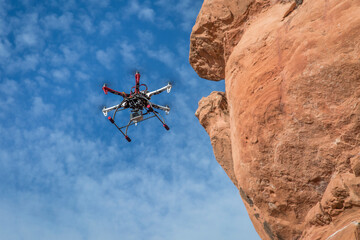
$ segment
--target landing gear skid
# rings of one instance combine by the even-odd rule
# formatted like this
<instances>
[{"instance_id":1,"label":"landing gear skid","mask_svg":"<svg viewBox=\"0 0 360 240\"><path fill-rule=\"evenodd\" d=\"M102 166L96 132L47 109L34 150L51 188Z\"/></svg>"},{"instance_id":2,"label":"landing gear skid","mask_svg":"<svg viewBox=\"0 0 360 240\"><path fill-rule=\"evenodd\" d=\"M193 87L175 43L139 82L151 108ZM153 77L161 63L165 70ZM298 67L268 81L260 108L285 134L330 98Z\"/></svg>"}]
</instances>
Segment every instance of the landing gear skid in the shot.
<instances>
[{"instance_id":1,"label":"landing gear skid","mask_svg":"<svg viewBox=\"0 0 360 240\"><path fill-rule=\"evenodd\" d=\"M113 118L109 116L108 119L112 124L114 124L117 129L124 135L125 139L129 142L131 142L131 139L127 136L128 135L121 130L121 129L125 127L120 127L122 128L118 127L118 126L115 122ZM127 129L126 130L127 132Z\"/></svg>"},{"instance_id":2,"label":"landing gear skid","mask_svg":"<svg viewBox=\"0 0 360 240\"><path fill-rule=\"evenodd\" d=\"M120 127L116 124L114 119L110 116L109 115L108 119L123 135L128 142L131 142L131 138L127 135L127 133L129 126L130 126L149 119L154 117L158 118L158 120L162 123L164 128L168 131L170 130L169 126L165 123L160 114L155 111L152 110L147 113L152 113L155 115L151 116L150 116L140 121L135 122L131 120L129 122L127 125ZM124 129L125 127L125 132L121 129Z\"/></svg>"}]
</instances>

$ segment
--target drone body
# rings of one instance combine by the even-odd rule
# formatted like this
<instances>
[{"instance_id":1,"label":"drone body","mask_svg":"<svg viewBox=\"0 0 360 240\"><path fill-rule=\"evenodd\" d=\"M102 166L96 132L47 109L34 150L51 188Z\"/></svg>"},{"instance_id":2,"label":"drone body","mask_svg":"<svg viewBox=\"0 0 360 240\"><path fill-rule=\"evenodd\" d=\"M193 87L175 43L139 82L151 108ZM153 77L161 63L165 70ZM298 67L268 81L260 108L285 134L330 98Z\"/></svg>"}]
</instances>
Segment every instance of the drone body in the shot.
<instances>
[{"instance_id":1,"label":"drone body","mask_svg":"<svg viewBox=\"0 0 360 240\"><path fill-rule=\"evenodd\" d=\"M155 109L161 110L168 114L171 109L167 106L163 106L155 104L150 101L152 96L159 94L166 90L168 94L173 86L169 83L165 86L157 90L150 92L145 84L140 84L140 73L136 71L135 78L135 86L131 88L130 94L123 92L119 92L108 87L104 84L102 88L105 94L109 92L123 97L122 102L118 104L108 108L104 107L102 111L105 117L110 112L114 110L113 117L109 116L108 118L111 123L115 125L118 130L124 135L125 139L129 142L131 141L127 134L129 126L133 125L133 124L137 125L138 123L149 119L155 117L161 122L166 130L170 130L169 129L164 120L159 113ZM126 109L131 109L130 120L127 125L120 127L115 123L115 119L116 113ZM141 87L145 88L144 90L140 90ZM125 128L125 132L121 129Z\"/></svg>"}]
</instances>

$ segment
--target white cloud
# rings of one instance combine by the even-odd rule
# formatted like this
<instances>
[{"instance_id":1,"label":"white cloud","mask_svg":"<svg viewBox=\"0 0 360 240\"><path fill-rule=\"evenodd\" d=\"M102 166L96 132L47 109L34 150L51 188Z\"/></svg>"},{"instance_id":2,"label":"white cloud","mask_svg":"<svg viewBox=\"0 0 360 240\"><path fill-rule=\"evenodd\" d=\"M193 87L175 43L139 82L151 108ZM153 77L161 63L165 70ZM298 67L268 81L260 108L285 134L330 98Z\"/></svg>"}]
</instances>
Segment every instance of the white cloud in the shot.
<instances>
[{"instance_id":1,"label":"white cloud","mask_svg":"<svg viewBox=\"0 0 360 240\"><path fill-rule=\"evenodd\" d=\"M16 39L17 45L26 46L33 46L37 44L38 42L38 38L36 34L32 32L26 32L24 33L20 33L20 34L16 36Z\"/></svg>"},{"instance_id":2,"label":"white cloud","mask_svg":"<svg viewBox=\"0 0 360 240\"><path fill-rule=\"evenodd\" d=\"M164 9L163 13L164 12L165 12L169 15L175 15L179 19L180 23L176 24L181 26L182 30L186 32L192 31L191 30L192 26L195 24L195 20L199 10L203 1L185 0L181 1L169 0L158 0L154 3ZM163 19L162 24L167 24L171 26L172 24L171 22L167 22ZM166 19L169 19L168 15ZM174 19L175 17L171 18L170 19Z\"/></svg>"},{"instance_id":3,"label":"white cloud","mask_svg":"<svg viewBox=\"0 0 360 240\"><path fill-rule=\"evenodd\" d=\"M26 14L18 18L13 18L10 23L13 31L15 35L16 46L19 51L25 48L29 48L30 47L38 49L42 47L43 43L43 34L44 34L42 30L39 26L39 20L38 13L29 13L31 14Z\"/></svg>"},{"instance_id":4,"label":"white cloud","mask_svg":"<svg viewBox=\"0 0 360 240\"><path fill-rule=\"evenodd\" d=\"M149 8L148 8L144 7L146 8L141 8L141 9L138 14L139 18L142 20L146 20L152 22L153 22L155 17L155 13L153 9Z\"/></svg>"},{"instance_id":5,"label":"white cloud","mask_svg":"<svg viewBox=\"0 0 360 240\"><path fill-rule=\"evenodd\" d=\"M6 58L10 56L11 49L11 45L9 41L5 39L6 40L1 40L0 38L0 59L2 58Z\"/></svg>"},{"instance_id":6,"label":"white cloud","mask_svg":"<svg viewBox=\"0 0 360 240\"><path fill-rule=\"evenodd\" d=\"M30 55L26 55L22 62L21 63L21 68L25 70L35 70L37 66L39 63L39 55L37 54L32 54Z\"/></svg>"},{"instance_id":7,"label":"white cloud","mask_svg":"<svg viewBox=\"0 0 360 240\"><path fill-rule=\"evenodd\" d=\"M0 16L0 27L1 31L0 32L0 36L6 36L9 28L2 16Z\"/></svg>"},{"instance_id":8,"label":"white cloud","mask_svg":"<svg viewBox=\"0 0 360 240\"><path fill-rule=\"evenodd\" d=\"M246 214L236 190L213 158L211 151L204 142L195 140L196 144L186 152L179 152L173 143L165 146L173 146L166 151L159 153L153 152L151 146L145 146L141 149L148 154L137 155L138 151L134 148L129 155L120 148L117 140L109 145L95 139L87 140L81 137L70 135L55 129L38 128L24 132L19 143L23 145L17 154L0 151L2 166L11 166L4 163L5 157L15 163L20 173L17 177L24 181L31 181L33 190L16 191L16 203L0 201L0 222L11 229L18 225L11 221L18 218L22 227L16 231L7 231L3 228L0 229L0 235L8 239L15 234L32 239L60 239L67 237L74 239L119 239L175 239L232 239L234 232L248 231L251 226L240 219L240 213ZM126 159L132 155L132 160L141 163L130 167ZM108 172L102 170L108 163L111 167ZM50 188L44 191L35 190L39 187ZM22 159L17 156L29 155L29 159ZM27 145L22 142L30 141L37 144ZM0 171L11 171L3 168ZM33 170L27 168L34 165Z\"/></svg>"},{"instance_id":9,"label":"white cloud","mask_svg":"<svg viewBox=\"0 0 360 240\"><path fill-rule=\"evenodd\" d=\"M5 81L0 84L0 91L2 94L3 95L12 95L17 93L15 92L19 90L19 86L17 82L13 80L9 79L5 79Z\"/></svg>"},{"instance_id":10,"label":"white cloud","mask_svg":"<svg viewBox=\"0 0 360 240\"><path fill-rule=\"evenodd\" d=\"M35 77L36 83L41 87L47 87L48 85L44 77L40 76L36 76L38 77Z\"/></svg>"},{"instance_id":11,"label":"white cloud","mask_svg":"<svg viewBox=\"0 0 360 240\"><path fill-rule=\"evenodd\" d=\"M140 5L137 0L132 0L131 2L130 0L130 5L127 7L126 8L125 16L129 17L129 16L133 15L137 15L137 17L141 20L145 21L154 22L155 18L155 11L151 8L146 5L147 4Z\"/></svg>"},{"instance_id":12,"label":"white cloud","mask_svg":"<svg viewBox=\"0 0 360 240\"><path fill-rule=\"evenodd\" d=\"M141 43L143 47L148 47L148 46L153 44L154 42L154 38L155 38L153 33L149 31L139 31L141 30L137 31L138 38Z\"/></svg>"},{"instance_id":13,"label":"white cloud","mask_svg":"<svg viewBox=\"0 0 360 240\"><path fill-rule=\"evenodd\" d=\"M57 86L54 89L54 94L61 96L64 96L69 95L73 92L70 89Z\"/></svg>"},{"instance_id":14,"label":"white cloud","mask_svg":"<svg viewBox=\"0 0 360 240\"><path fill-rule=\"evenodd\" d=\"M120 43L120 53L123 58L124 62L126 62L130 64L134 64L136 62L135 51L136 50L135 46L125 41L124 41Z\"/></svg>"},{"instance_id":15,"label":"white cloud","mask_svg":"<svg viewBox=\"0 0 360 240\"><path fill-rule=\"evenodd\" d=\"M8 72L12 73L21 71L24 72L32 71L36 70L37 67L40 61L40 56L37 54L29 54L21 58L10 59L12 60L5 66Z\"/></svg>"},{"instance_id":16,"label":"white cloud","mask_svg":"<svg viewBox=\"0 0 360 240\"><path fill-rule=\"evenodd\" d=\"M194 2L190 0L183 0L185 1L181 1L176 4L175 9L181 16L182 19L180 20L182 21L181 25L184 31L191 31L191 29L195 23L195 20L199 10L200 4L202 2L199 2L195 3L198 6L194 8Z\"/></svg>"},{"instance_id":17,"label":"white cloud","mask_svg":"<svg viewBox=\"0 0 360 240\"><path fill-rule=\"evenodd\" d=\"M53 77L55 81L60 82L65 82L69 81L70 75L71 75L69 70L65 68L60 68L62 69L56 69L52 71L52 77Z\"/></svg>"},{"instance_id":18,"label":"white cloud","mask_svg":"<svg viewBox=\"0 0 360 240\"><path fill-rule=\"evenodd\" d=\"M42 21L45 27L46 28L50 30L54 30L52 29L58 30L62 30L66 31L70 29L72 24L73 24L74 19L73 18L73 14L68 12L66 12L60 16L57 16L54 14L49 15L43 18L43 21Z\"/></svg>"},{"instance_id":19,"label":"white cloud","mask_svg":"<svg viewBox=\"0 0 360 240\"><path fill-rule=\"evenodd\" d=\"M75 10L77 9L77 5L76 0L60 0L58 3L60 4L56 7L60 7L65 11L71 10Z\"/></svg>"},{"instance_id":20,"label":"white cloud","mask_svg":"<svg viewBox=\"0 0 360 240\"><path fill-rule=\"evenodd\" d=\"M108 69L111 69L113 64L112 65L113 57L113 51L112 49L111 49L104 50L98 50L96 53L96 59L104 66Z\"/></svg>"},{"instance_id":21,"label":"white cloud","mask_svg":"<svg viewBox=\"0 0 360 240\"><path fill-rule=\"evenodd\" d=\"M98 27L100 34L104 36L109 34L115 31L115 32L119 30L121 27L121 23L119 20L119 16L115 14L111 13L107 13L101 22L100 20L100 22Z\"/></svg>"},{"instance_id":22,"label":"white cloud","mask_svg":"<svg viewBox=\"0 0 360 240\"><path fill-rule=\"evenodd\" d=\"M106 35L110 33L112 31L113 27L111 22L109 21L101 21L99 26L99 30L101 35Z\"/></svg>"},{"instance_id":23,"label":"white cloud","mask_svg":"<svg viewBox=\"0 0 360 240\"><path fill-rule=\"evenodd\" d=\"M214 158L208 138L200 132L201 126L193 124L195 120L191 108L191 96L174 94L181 110L182 124L172 125L172 131L166 132L159 123L162 132L158 132L156 120L131 129L131 134L134 138L132 144L138 144L139 148L129 147L118 132L111 125L104 121L104 129L98 128L95 136L84 137L83 126L88 121L93 129L92 121L94 117L83 112L99 99L90 92L82 108L69 107L60 111L56 118L51 118L51 127L42 127L22 129L6 129L8 135L3 136L5 143L9 138L18 143L9 148L0 148L0 177L5 171L10 180L12 174L18 174L16 178L22 182L25 189L6 187L4 191L10 191L20 201L11 205L12 198L10 193L6 195L9 202L0 202L0 223L8 229L14 229L16 225L13 220L18 218L22 227L16 231L0 230L0 238L10 239L15 233L28 239L97 239L171 239L222 239L225 235L228 240L242 231L247 231L251 226L242 222L240 215L247 215L236 190ZM30 112L38 116L48 109L50 113L55 114L55 108L43 98L35 97ZM103 141L98 135L104 131L113 132L109 141ZM149 139L141 139L143 127L149 135ZM146 142L154 136L158 136L156 141ZM178 126L184 124L188 125L183 130ZM0 126L0 133L6 130ZM165 151L157 151L157 146ZM21 206L21 210L16 210L17 206ZM16 155L12 149L17 149Z\"/></svg>"},{"instance_id":24,"label":"white cloud","mask_svg":"<svg viewBox=\"0 0 360 240\"><path fill-rule=\"evenodd\" d=\"M93 7L101 7L103 8L108 6L110 1L111 0L88 0L84 1L86 3L84 4L88 4L91 3L89 4L93 5Z\"/></svg>"},{"instance_id":25,"label":"white cloud","mask_svg":"<svg viewBox=\"0 0 360 240\"><path fill-rule=\"evenodd\" d=\"M52 65L54 67L61 67L66 66L70 68L72 68L76 66L81 64L80 58L81 58L85 51L84 50L84 45L80 46L79 47L77 42L70 42L72 43L61 44L60 46L54 47L49 47L44 50L42 54L42 56L45 62Z\"/></svg>"},{"instance_id":26,"label":"white cloud","mask_svg":"<svg viewBox=\"0 0 360 240\"><path fill-rule=\"evenodd\" d=\"M175 27L174 23L170 20L167 18L163 17L159 17L159 18L156 23L157 23L157 26L162 29L174 29Z\"/></svg>"},{"instance_id":27,"label":"white cloud","mask_svg":"<svg viewBox=\"0 0 360 240\"><path fill-rule=\"evenodd\" d=\"M34 97L33 100L31 110L31 114L35 116L36 117L42 115L46 115L50 113L54 110L54 106L52 104L44 103L43 99L40 97Z\"/></svg>"},{"instance_id":28,"label":"white cloud","mask_svg":"<svg viewBox=\"0 0 360 240\"><path fill-rule=\"evenodd\" d=\"M6 14L7 6L6 2L4 1L6 0L0 0L0 16L2 16Z\"/></svg>"},{"instance_id":29,"label":"white cloud","mask_svg":"<svg viewBox=\"0 0 360 240\"><path fill-rule=\"evenodd\" d=\"M90 76L87 74L81 71L76 71L75 75L77 80L78 78L81 82L82 81L90 79Z\"/></svg>"},{"instance_id":30,"label":"white cloud","mask_svg":"<svg viewBox=\"0 0 360 240\"><path fill-rule=\"evenodd\" d=\"M52 65L57 67L63 64L64 60L64 58L61 54L56 51L56 52L53 50L49 48L48 48L43 51L43 56L46 61Z\"/></svg>"},{"instance_id":31,"label":"white cloud","mask_svg":"<svg viewBox=\"0 0 360 240\"><path fill-rule=\"evenodd\" d=\"M19 89L19 85L16 81L9 79L5 79L0 85L0 109L1 109L0 113L0 117L4 117L8 114L11 109L14 109L15 105L15 97L17 94L20 88Z\"/></svg>"},{"instance_id":32,"label":"white cloud","mask_svg":"<svg viewBox=\"0 0 360 240\"><path fill-rule=\"evenodd\" d=\"M177 60L175 56L170 50L165 47L161 47L160 49L156 50L148 49L144 51L148 54L149 58L150 57L161 62L170 67L174 67L176 66L176 62Z\"/></svg>"},{"instance_id":33,"label":"white cloud","mask_svg":"<svg viewBox=\"0 0 360 240\"><path fill-rule=\"evenodd\" d=\"M84 29L87 34L91 34L95 32L95 28L93 24L92 19L87 15L81 15L79 21L80 26Z\"/></svg>"},{"instance_id":34,"label":"white cloud","mask_svg":"<svg viewBox=\"0 0 360 240\"><path fill-rule=\"evenodd\" d=\"M79 51L72 49L71 49L67 46L62 45L60 48L64 56L65 62L65 64L72 65L79 61L80 56Z\"/></svg>"}]
</instances>

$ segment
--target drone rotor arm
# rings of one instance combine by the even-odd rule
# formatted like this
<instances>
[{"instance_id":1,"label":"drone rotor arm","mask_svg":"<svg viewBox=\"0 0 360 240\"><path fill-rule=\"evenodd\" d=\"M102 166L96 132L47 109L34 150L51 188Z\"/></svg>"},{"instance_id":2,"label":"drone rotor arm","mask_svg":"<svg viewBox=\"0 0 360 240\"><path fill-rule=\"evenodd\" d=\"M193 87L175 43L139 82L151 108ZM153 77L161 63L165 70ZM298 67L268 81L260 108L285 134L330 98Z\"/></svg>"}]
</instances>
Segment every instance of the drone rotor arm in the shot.
<instances>
[{"instance_id":1,"label":"drone rotor arm","mask_svg":"<svg viewBox=\"0 0 360 240\"><path fill-rule=\"evenodd\" d=\"M150 98L154 95L160 94L161 93L166 90L167 90L168 94L170 92L172 87L171 83L168 83L167 85L157 90L150 92L146 93L146 95L149 99Z\"/></svg>"},{"instance_id":2,"label":"drone rotor arm","mask_svg":"<svg viewBox=\"0 0 360 240\"><path fill-rule=\"evenodd\" d=\"M130 95L131 94L127 94L124 92L119 92L110 88L105 85L102 87L102 88L105 94L107 94L109 92L113 94L121 96L125 98L125 97L129 97Z\"/></svg>"},{"instance_id":3,"label":"drone rotor arm","mask_svg":"<svg viewBox=\"0 0 360 240\"><path fill-rule=\"evenodd\" d=\"M170 107L168 106L163 106L152 103L152 107L157 109L165 111L165 112L167 115L170 111Z\"/></svg>"},{"instance_id":4,"label":"drone rotor arm","mask_svg":"<svg viewBox=\"0 0 360 240\"><path fill-rule=\"evenodd\" d=\"M121 104L117 104L119 105L115 105L111 107L106 108L105 106L102 110L102 111L105 117L106 115L107 117L107 113L111 111L116 110L116 112L119 111L123 110L121 106Z\"/></svg>"}]
</instances>

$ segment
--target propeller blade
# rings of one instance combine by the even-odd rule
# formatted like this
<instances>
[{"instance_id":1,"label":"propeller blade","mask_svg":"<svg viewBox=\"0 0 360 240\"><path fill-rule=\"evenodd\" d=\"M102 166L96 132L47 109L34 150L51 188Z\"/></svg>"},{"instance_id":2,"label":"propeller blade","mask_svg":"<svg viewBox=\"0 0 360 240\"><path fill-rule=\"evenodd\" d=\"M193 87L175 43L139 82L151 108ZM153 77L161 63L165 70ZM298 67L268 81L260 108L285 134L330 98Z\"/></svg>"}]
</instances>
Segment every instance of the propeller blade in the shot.
<instances>
[{"instance_id":1,"label":"propeller blade","mask_svg":"<svg viewBox=\"0 0 360 240\"><path fill-rule=\"evenodd\" d=\"M98 104L97 109L101 111L104 110L102 109L107 107L105 105L99 105Z\"/></svg>"}]
</instances>

